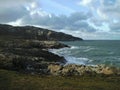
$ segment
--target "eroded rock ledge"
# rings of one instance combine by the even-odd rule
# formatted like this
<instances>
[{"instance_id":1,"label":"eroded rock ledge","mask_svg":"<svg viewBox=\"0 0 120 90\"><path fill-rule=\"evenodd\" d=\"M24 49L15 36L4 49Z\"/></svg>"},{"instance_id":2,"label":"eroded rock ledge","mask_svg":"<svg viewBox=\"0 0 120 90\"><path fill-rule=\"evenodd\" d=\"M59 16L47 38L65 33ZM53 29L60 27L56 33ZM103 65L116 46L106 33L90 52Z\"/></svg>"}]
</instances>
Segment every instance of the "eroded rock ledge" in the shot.
<instances>
[{"instance_id":1,"label":"eroded rock ledge","mask_svg":"<svg viewBox=\"0 0 120 90\"><path fill-rule=\"evenodd\" d=\"M27 70L28 72L27 68L32 68L42 69L43 67L41 68L41 65L45 67L49 64L52 63L64 63L67 61L64 58L64 57L59 56L52 53L47 50L49 49L56 48L56 49L65 47L69 47L68 46L63 44L56 41L47 41L31 40L14 40L12 41L0 41L0 68L14 70L21 71L19 70L25 71Z\"/></svg>"},{"instance_id":2,"label":"eroded rock ledge","mask_svg":"<svg viewBox=\"0 0 120 90\"><path fill-rule=\"evenodd\" d=\"M30 40L14 40L12 41L0 41L0 68L9 70L13 70L26 73L32 74L49 75L54 75L67 76L76 75L80 76L85 75L95 75L99 74L110 75L120 75L120 69L112 67L110 67L103 65L92 66L78 65L73 64L65 65L66 61L63 57L56 55L48 51L48 49L56 48L57 49L65 47L70 47L68 46L63 44L55 41L48 41Z\"/></svg>"}]
</instances>

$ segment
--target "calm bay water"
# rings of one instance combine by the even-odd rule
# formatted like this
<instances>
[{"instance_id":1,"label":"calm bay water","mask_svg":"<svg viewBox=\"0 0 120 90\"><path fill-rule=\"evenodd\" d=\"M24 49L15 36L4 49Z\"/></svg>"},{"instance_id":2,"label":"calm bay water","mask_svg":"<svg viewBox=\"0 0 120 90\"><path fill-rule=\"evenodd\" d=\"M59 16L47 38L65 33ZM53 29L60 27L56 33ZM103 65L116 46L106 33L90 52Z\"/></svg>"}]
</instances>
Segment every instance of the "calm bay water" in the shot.
<instances>
[{"instance_id":1,"label":"calm bay water","mask_svg":"<svg viewBox=\"0 0 120 90\"><path fill-rule=\"evenodd\" d=\"M52 52L57 54L61 56L64 56L67 61L68 61L67 63L81 64L90 65L105 64L107 65L120 67L120 41L118 40L104 40L106 41L98 40L100 41L94 40L88 40L84 41L77 41L67 42L63 42L63 43L68 45L72 47L70 48L65 48L56 50L58 49L56 49L52 50Z\"/></svg>"}]
</instances>

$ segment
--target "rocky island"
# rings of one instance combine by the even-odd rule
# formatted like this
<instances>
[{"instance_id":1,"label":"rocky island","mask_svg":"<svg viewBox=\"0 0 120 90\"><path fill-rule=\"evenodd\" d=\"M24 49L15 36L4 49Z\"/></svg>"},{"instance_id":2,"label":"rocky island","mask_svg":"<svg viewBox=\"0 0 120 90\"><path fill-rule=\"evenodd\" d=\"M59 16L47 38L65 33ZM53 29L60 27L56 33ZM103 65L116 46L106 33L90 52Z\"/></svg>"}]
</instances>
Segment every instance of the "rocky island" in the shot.
<instances>
[{"instance_id":1,"label":"rocky island","mask_svg":"<svg viewBox=\"0 0 120 90\"><path fill-rule=\"evenodd\" d=\"M69 41L84 40L81 38L73 37L73 36L62 33L36 27L30 26L15 27L13 26L0 24L0 67L1 75L4 73L1 71L6 70L13 71L26 74L33 75L61 76L84 76L89 75L87 76L106 75L112 75L119 76L120 74L120 69L118 68L105 66L105 65L88 66L82 65L77 65L73 64L65 65L67 61L66 61L64 57L60 56L57 55L50 52L49 53L49 49L56 49L68 47L69 48L71 47L69 46L59 42L60 41ZM60 90L65 90L63 89L62 89Z\"/></svg>"}]
</instances>

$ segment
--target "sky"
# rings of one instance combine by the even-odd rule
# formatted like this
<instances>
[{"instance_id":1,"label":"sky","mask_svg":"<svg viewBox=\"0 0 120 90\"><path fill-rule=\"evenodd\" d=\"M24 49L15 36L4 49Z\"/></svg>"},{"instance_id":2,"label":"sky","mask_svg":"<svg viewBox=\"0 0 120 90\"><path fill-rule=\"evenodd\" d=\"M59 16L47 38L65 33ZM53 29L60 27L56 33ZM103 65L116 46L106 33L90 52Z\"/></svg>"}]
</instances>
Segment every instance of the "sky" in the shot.
<instances>
[{"instance_id":1,"label":"sky","mask_svg":"<svg viewBox=\"0 0 120 90\"><path fill-rule=\"evenodd\" d=\"M53 30L58 32L62 32L73 35L73 36L80 37L86 40L120 40L120 0L0 0L0 23L3 24L8 24L16 26L31 25L39 27L41 27Z\"/></svg>"}]
</instances>

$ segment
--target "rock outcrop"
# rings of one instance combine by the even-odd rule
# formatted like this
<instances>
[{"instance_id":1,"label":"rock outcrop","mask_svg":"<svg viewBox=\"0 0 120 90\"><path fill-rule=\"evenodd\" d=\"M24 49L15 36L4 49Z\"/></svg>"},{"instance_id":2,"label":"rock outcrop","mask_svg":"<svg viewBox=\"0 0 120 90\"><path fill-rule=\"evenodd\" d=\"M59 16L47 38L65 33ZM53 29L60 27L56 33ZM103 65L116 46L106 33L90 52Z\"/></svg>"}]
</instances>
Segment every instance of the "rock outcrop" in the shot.
<instances>
[{"instance_id":1,"label":"rock outcrop","mask_svg":"<svg viewBox=\"0 0 120 90\"><path fill-rule=\"evenodd\" d=\"M46 41L30 40L19 40L21 41L17 40L9 41L0 40L0 68L15 70L27 70L27 68L34 68L36 70L35 68L38 67L41 67L45 65L45 66L51 63L64 63L67 61L64 58L64 57L59 56L52 53L47 50L49 49L56 48L56 49L65 47L69 47L68 46L58 42L54 41ZM38 68L40 69L42 68Z\"/></svg>"},{"instance_id":2,"label":"rock outcrop","mask_svg":"<svg viewBox=\"0 0 120 90\"><path fill-rule=\"evenodd\" d=\"M82 40L82 38L74 37L71 35L65 34L61 32L57 32L46 29L36 27L30 26L15 27L8 25L6 25L0 24L0 36L4 36L5 38L9 37L15 39L31 39L40 40L45 41L43 40L47 41L45 40L58 41L71 41Z\"/></svg>"},{"instance_id":3,"label":"rock outcrop","mask_svg":"<svg viewBox=\"0 0 120 90\"><path fill-rule=\"evenodd\" d=\"M13 40L9 40L9 41L4 40L0 40L0 47L3 48L26 48L27 49L32 48L45 49L54 49L52 48L57 49L66 47L70 47L69 46L58 42L59 41L46 41L32 40L22 40L17 39Z\"/></svg>"},{"instance_id":4,"label":"rock outcrop","mask_svg":"<svg viewBox=\"0 0 120 90\"><path fill-rule=\"evenodd\" d=\"M54 75L70 76L76 75L80 76L85 75L95 75L99 74L108 75L120 75L120 69L114 68L115 67L110 67L103 65L92 66L78 65L72 64L66 65L52 64L48 66L48 68L49 74Z\"/></svg>"}]
</instances>

